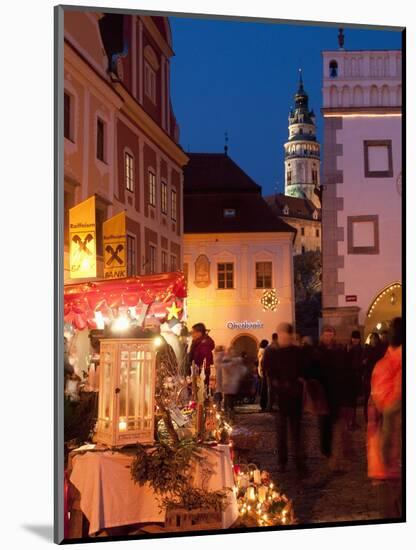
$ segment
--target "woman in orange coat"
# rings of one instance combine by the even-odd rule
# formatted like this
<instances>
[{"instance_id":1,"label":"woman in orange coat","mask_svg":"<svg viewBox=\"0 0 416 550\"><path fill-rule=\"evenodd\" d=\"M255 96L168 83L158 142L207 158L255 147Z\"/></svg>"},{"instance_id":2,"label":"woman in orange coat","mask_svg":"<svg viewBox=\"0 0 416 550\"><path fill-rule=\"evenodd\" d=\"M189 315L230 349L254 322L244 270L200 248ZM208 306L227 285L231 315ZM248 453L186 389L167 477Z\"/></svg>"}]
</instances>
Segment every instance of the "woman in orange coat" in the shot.
<instances>
[{"instance_id":1,"label":"woman in orange coat","mask_svg":"<svg viewBox=\"0 0 416 550\"><path fill-rule=\"evenodd\" d=\"M378 487L379 508L383 518L399 518L401 514L401 413L402 389L402 323L401 318L394 318L391 324L389 335L389 346L383 358L378 361L374 369L371 380L371 393L368 405L367 456L368 462L368 475Z\"/></svg>"}]
</instances>

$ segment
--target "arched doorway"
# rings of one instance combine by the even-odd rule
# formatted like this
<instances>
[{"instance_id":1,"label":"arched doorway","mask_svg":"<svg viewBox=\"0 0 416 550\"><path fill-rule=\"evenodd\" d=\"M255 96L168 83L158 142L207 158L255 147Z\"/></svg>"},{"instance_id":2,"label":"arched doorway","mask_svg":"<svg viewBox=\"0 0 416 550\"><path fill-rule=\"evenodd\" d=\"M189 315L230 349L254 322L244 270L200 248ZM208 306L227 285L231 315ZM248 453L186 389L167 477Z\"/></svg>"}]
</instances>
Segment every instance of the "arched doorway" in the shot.
<instances>
[{"instance_id":1,"label":"arched doorway","mask_svg":"<svg viewBox=\"0 0 416 550\"><path fill-rule=\"evenodd\" d=\"M402 316L402 284L397 282L391 284L383 289L375 298L369 308L367 314L364 329L364 338L366 339L371 332L381 332L388 329L390 322L394 317Z\"/></svg>"},{"instance_id":2,"label":"arched doorway","mask_svg":"<svg viewBox=\"0 0 416 550\"><path fill-rule=\"evenodd\" d=\"M246 364L253 367L257 358L258 342L254 336L246 334L237 335L232 341L231 345L235 350L238 355L241 355L244 351L246 354Z\"/></svg>"}]
</instances>

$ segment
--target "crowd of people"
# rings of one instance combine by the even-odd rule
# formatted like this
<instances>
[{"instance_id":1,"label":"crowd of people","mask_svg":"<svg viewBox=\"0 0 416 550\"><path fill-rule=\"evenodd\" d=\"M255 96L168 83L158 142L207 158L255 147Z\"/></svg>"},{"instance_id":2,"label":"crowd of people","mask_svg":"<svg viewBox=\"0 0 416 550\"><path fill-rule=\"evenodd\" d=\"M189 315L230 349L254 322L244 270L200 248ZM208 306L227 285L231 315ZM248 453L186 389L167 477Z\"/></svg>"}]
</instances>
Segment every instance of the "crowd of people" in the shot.
<instances>
[{"instance_id":1,"label":"crowd of people","mask_svg":"<svg viewBox=\"0 0 416 550\"><path fill-rule=\"evenodd\" d=\"M357 406L362 403L367 431L367 452L368 474L378 489L380 510L384 517L398 517L401 513L401 364L402 334L401 317L391 321L390 330L380 334L373 332L363 346L359 330L353 330L348 346L337 343L335 327L323 326L319 341L315 346L309 337L300 337L289 323L281 323L269 341L263 339L259 345L256 366L258 400L262 411L275 411L276 421L278 468L281 473L287 470L289 433L296 469L301 476L308 475L307 460L304 443L308 434L303 433L302 415L306 412L314 414L317 418L320 440L320 449L334 472L343 472L352 467L352 432L360 427L357 421ZM240 392L243 379L250 371L243 354L239 354L232 348L217 347L202 323L193 326L189 359L200 367L205 366L207 383L210 378L210 364L215 366L215 376L211 389L218 405L232 418L235 401Z\"/></svg>"}]
</instances>

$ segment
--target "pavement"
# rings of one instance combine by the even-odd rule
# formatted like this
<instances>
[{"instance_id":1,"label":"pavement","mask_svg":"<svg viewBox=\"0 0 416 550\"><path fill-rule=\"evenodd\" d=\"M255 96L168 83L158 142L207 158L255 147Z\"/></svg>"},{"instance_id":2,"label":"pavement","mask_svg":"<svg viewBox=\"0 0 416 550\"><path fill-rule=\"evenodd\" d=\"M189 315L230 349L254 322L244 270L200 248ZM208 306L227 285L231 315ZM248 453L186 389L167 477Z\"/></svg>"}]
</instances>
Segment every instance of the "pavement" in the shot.
<instances>
[{"instance_id":1,"label":"pavement","mask_svg":"<svg viewBox=\"0 0 416 550\"><path fill-rule=\"evenodd\" d=\"M298 477L290 452L290 440L289 444L289 462L285 473L277 473L277 462L275 422L274 413L261 412L259 405L246 405L236 408L234 424L256 432L260 436L258 446L249 450L236 450L235 462L253 462L261 469L268 470L279 489L292 499L298 524L343 522L381 519L377 506L377 499L375 489L367 477L365 424L361 407L357 412L357 421L360 427L351 433L351 468L343 474L335 473L330 470L327 459L321 455L319 448L319 437L317 417L305 415L303 419L303 436L307 459L308 476L302 478Z\"/></svg>"}]
</instances>

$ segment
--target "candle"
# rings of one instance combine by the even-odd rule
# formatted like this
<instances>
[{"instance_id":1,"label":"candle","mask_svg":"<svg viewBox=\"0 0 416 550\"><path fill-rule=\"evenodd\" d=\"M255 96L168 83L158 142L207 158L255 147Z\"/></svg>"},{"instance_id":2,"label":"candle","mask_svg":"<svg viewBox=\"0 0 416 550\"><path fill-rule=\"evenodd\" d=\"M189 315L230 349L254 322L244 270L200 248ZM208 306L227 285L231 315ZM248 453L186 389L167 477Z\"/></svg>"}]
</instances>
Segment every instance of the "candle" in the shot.
<instances>
[{"instance_id":1,"label":"candle","mask_svg":"<svg viewBox=\"0 0 416 550\"><path fill-rule=\"evenodd\" d=\"M241 488L247 488L249 484L249 482L246 476L246 475L240 473L239 478L239 484Z\"/></svg>"},{"instance_id":2,"label":"candle","mask_svg":"<svg viewBox=\"0 0 416 550\"><path fill-rule=\"evenodd\" d=\"M249 486L247 490L247 498L252 501L255 500L256 496L255 486Z\"/></svg>"},{"instance_id":3,"label":"candle","mask_svg":"<svg viewBox=\"0 0 416 550\"><path fill-rule=\"evenodd\" d=\"M259 484L261 483L261 474L260 470L256 469L253 473L253 479L254 483Z\"/></svg>"},{"instance_id":4,"label":"candle","mask_svg":"<svg viewBox=\"0 0 416 550\"><path fill-rule=\"evenodd\" d=\"M262 503L266 500L267 492L267 488L264 486L260 486L258 489L258 498L260 503Z\"/></svg>"}]
</instances>

